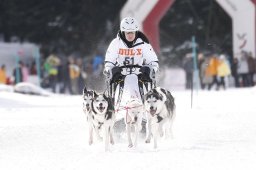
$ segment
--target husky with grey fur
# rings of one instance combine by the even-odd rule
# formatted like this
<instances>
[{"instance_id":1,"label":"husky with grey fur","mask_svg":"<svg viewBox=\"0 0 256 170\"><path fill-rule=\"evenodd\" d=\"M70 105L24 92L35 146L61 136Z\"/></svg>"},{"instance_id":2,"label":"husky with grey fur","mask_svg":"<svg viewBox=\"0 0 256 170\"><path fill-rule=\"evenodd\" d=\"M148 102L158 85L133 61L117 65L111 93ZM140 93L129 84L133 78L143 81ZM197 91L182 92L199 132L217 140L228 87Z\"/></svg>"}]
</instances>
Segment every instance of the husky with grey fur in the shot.
<instances>
[{"instance_id":1,"label":"husky with grey fur","mask_svg":"<svg viewBox=\"0 0 256 170\"><path fill-rule=\"evenodd\" d=\"M92 115L92 103L93 99L96 94L95 91L91 90L87 90L86 87L83 90L83 111L85 114L88 125L89 131L89 144L90 146L93 142L93 132Z\"/></svg>"},{"instance_id":2,"label":"husky with grey fur","mask_svg":"<svg viewBox=\"0 0 256 170\"><path fill-rule=\"evenodd\" d=\"M153 136L154 142L154 148L157 148L157 139L160 135L161 138L165 133L165 137L171 136L172 138L172 127L173 121L175 117L175 105L174 98L171 93L167 90L159 87L152 89L144 95L144 105L147 115L147 128L146 143L150 143L151 137L152 136Z\"/></svg>"}]
</instances>

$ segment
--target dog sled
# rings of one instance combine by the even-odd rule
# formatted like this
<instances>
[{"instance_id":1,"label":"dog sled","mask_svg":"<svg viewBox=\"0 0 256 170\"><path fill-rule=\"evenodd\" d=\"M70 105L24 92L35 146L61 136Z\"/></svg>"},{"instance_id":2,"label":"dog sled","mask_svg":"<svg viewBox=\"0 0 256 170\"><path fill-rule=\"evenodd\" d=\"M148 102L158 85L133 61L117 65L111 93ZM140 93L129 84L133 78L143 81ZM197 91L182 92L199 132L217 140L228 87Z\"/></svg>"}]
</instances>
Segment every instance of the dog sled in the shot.
<instances>
[{"instance_id":1,"label":"dog sled","mask_svg":"<svg viewBox=\"0 0 256 170\"><path fill-rule=\"evenodd\" d=\"M171 125L175 116L175 107L174 98L169 91L160 87L155 87L155 76L153 79L151 74L150 77L150 81L146 80L140 70L141 66L122 66L121 69L127 69L123 75L119 72L119 76L114 81L109 79L108 89L102 94L98 94L94 91L89 91L84 88L84 98L83 109L87 116L87 119L90 126L89 132L90 132L89 144L92 144L93 140L92 141L93 132L100 138L99 131L103 125L105 128L105 150L108 150L109 143L114 144L113 136L113 132L123 133L126 128L128 140L128 147L136 147L139 132L146 133L146 143L150 143L151 138L154 139L154 148L157 148L157 138L164 136L168 137L169 133L172 137ZM132 138L132 133L134 130L134 141Z\"/></svg>"},{"instance_id":2,"label":"dog sled","mask_svg":"<svg viewBox=\"0 0 256 170\"><path fill-rule=\"evenodd\" d=\"M127 65L125 66L121 66L122 73L124 72L127 74L123 74L114 81L110 80L107 82L108 86L108 92L114 106L116 118L117 121L122 120L126 115L127 109L129 109L129 107L127 107L127 102L132 99L137 99L141 101L141 103L144 103L144 96L148 91L156 86L155 77L155 75L151 75L149 76L155 78L152 80L146 79L140 71L139 71L142 66L136 65ZM143 119L146 120L145 116ZM153 74L155 73L150 73Z\"/></svg>"}]
</instances>

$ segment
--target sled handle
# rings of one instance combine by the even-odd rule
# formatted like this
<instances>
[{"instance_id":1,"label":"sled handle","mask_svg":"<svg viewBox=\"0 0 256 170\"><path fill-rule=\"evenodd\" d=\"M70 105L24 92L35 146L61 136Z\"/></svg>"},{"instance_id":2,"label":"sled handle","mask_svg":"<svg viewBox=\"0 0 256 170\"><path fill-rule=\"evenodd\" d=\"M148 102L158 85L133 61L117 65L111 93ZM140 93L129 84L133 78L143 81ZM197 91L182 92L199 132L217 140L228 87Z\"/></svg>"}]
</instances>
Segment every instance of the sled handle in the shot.
<instances>
[{"instance_id":1,"label":"sled handle","mask_svg":"<svg viewBox=\"0 0 256 170\"><path fill-rule=\"evenodd\" d=\"M122 69L125 68L141 68L143 66L137 65L126 65L118 67Z\"/></svg>"}]
</instances>

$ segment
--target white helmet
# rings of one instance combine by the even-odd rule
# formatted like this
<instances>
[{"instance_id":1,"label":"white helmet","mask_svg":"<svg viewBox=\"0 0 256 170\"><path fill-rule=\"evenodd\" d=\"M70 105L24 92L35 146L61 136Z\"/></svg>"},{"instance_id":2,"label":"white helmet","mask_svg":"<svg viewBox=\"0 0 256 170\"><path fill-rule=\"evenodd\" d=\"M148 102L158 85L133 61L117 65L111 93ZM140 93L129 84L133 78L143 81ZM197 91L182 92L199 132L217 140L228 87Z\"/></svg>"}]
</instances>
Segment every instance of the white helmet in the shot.
<instances>
[{"instance_id":1,"label":"white helmet","mask_svg":"<svg viewBox=\"0 0 256 170\"><path fill-rule=\"evenodd\" d=\"M120 24L120 29L123 33L123 31L126 32L135 32L139 30L139 25L136 19L132 17L127 17L123 19L122 20Z\"/></svg>"}]
</instances>

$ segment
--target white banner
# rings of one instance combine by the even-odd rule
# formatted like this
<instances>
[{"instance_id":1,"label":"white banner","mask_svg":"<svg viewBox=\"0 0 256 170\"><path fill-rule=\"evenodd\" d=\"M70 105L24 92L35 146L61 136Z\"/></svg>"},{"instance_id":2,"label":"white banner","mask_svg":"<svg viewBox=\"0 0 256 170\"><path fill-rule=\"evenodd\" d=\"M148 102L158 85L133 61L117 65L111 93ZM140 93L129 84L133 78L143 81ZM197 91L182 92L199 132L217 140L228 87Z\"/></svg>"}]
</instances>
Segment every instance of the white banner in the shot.
<instances>
[{"instance_id":1,"label":"white banner","mask_svg":"<svg viewBox=\"0 0 256 170\"><path fill-rule=\"evenodd\" d=\"M255 58L255 7L252 1L250 0L216 0L218 3L228 14L231 17L232 21L233 33L232 31L233 39L233 55L236 56L242 51L252 52L252 53Z\"/></svg>"},{"instance_id":2,"label":"white banner","mask_svg":"<svg viewBox=\"0 0 256 170\"><path fill-rule=\"evenodd\" d=\"M129 16L134 17L136 18L140 25L139 25L141 30L143 31L143 22L145 19L149 14L158 1L159 0L128 0L121 11L121 19L122 19Z\"/></svg>"}]
</instances>

